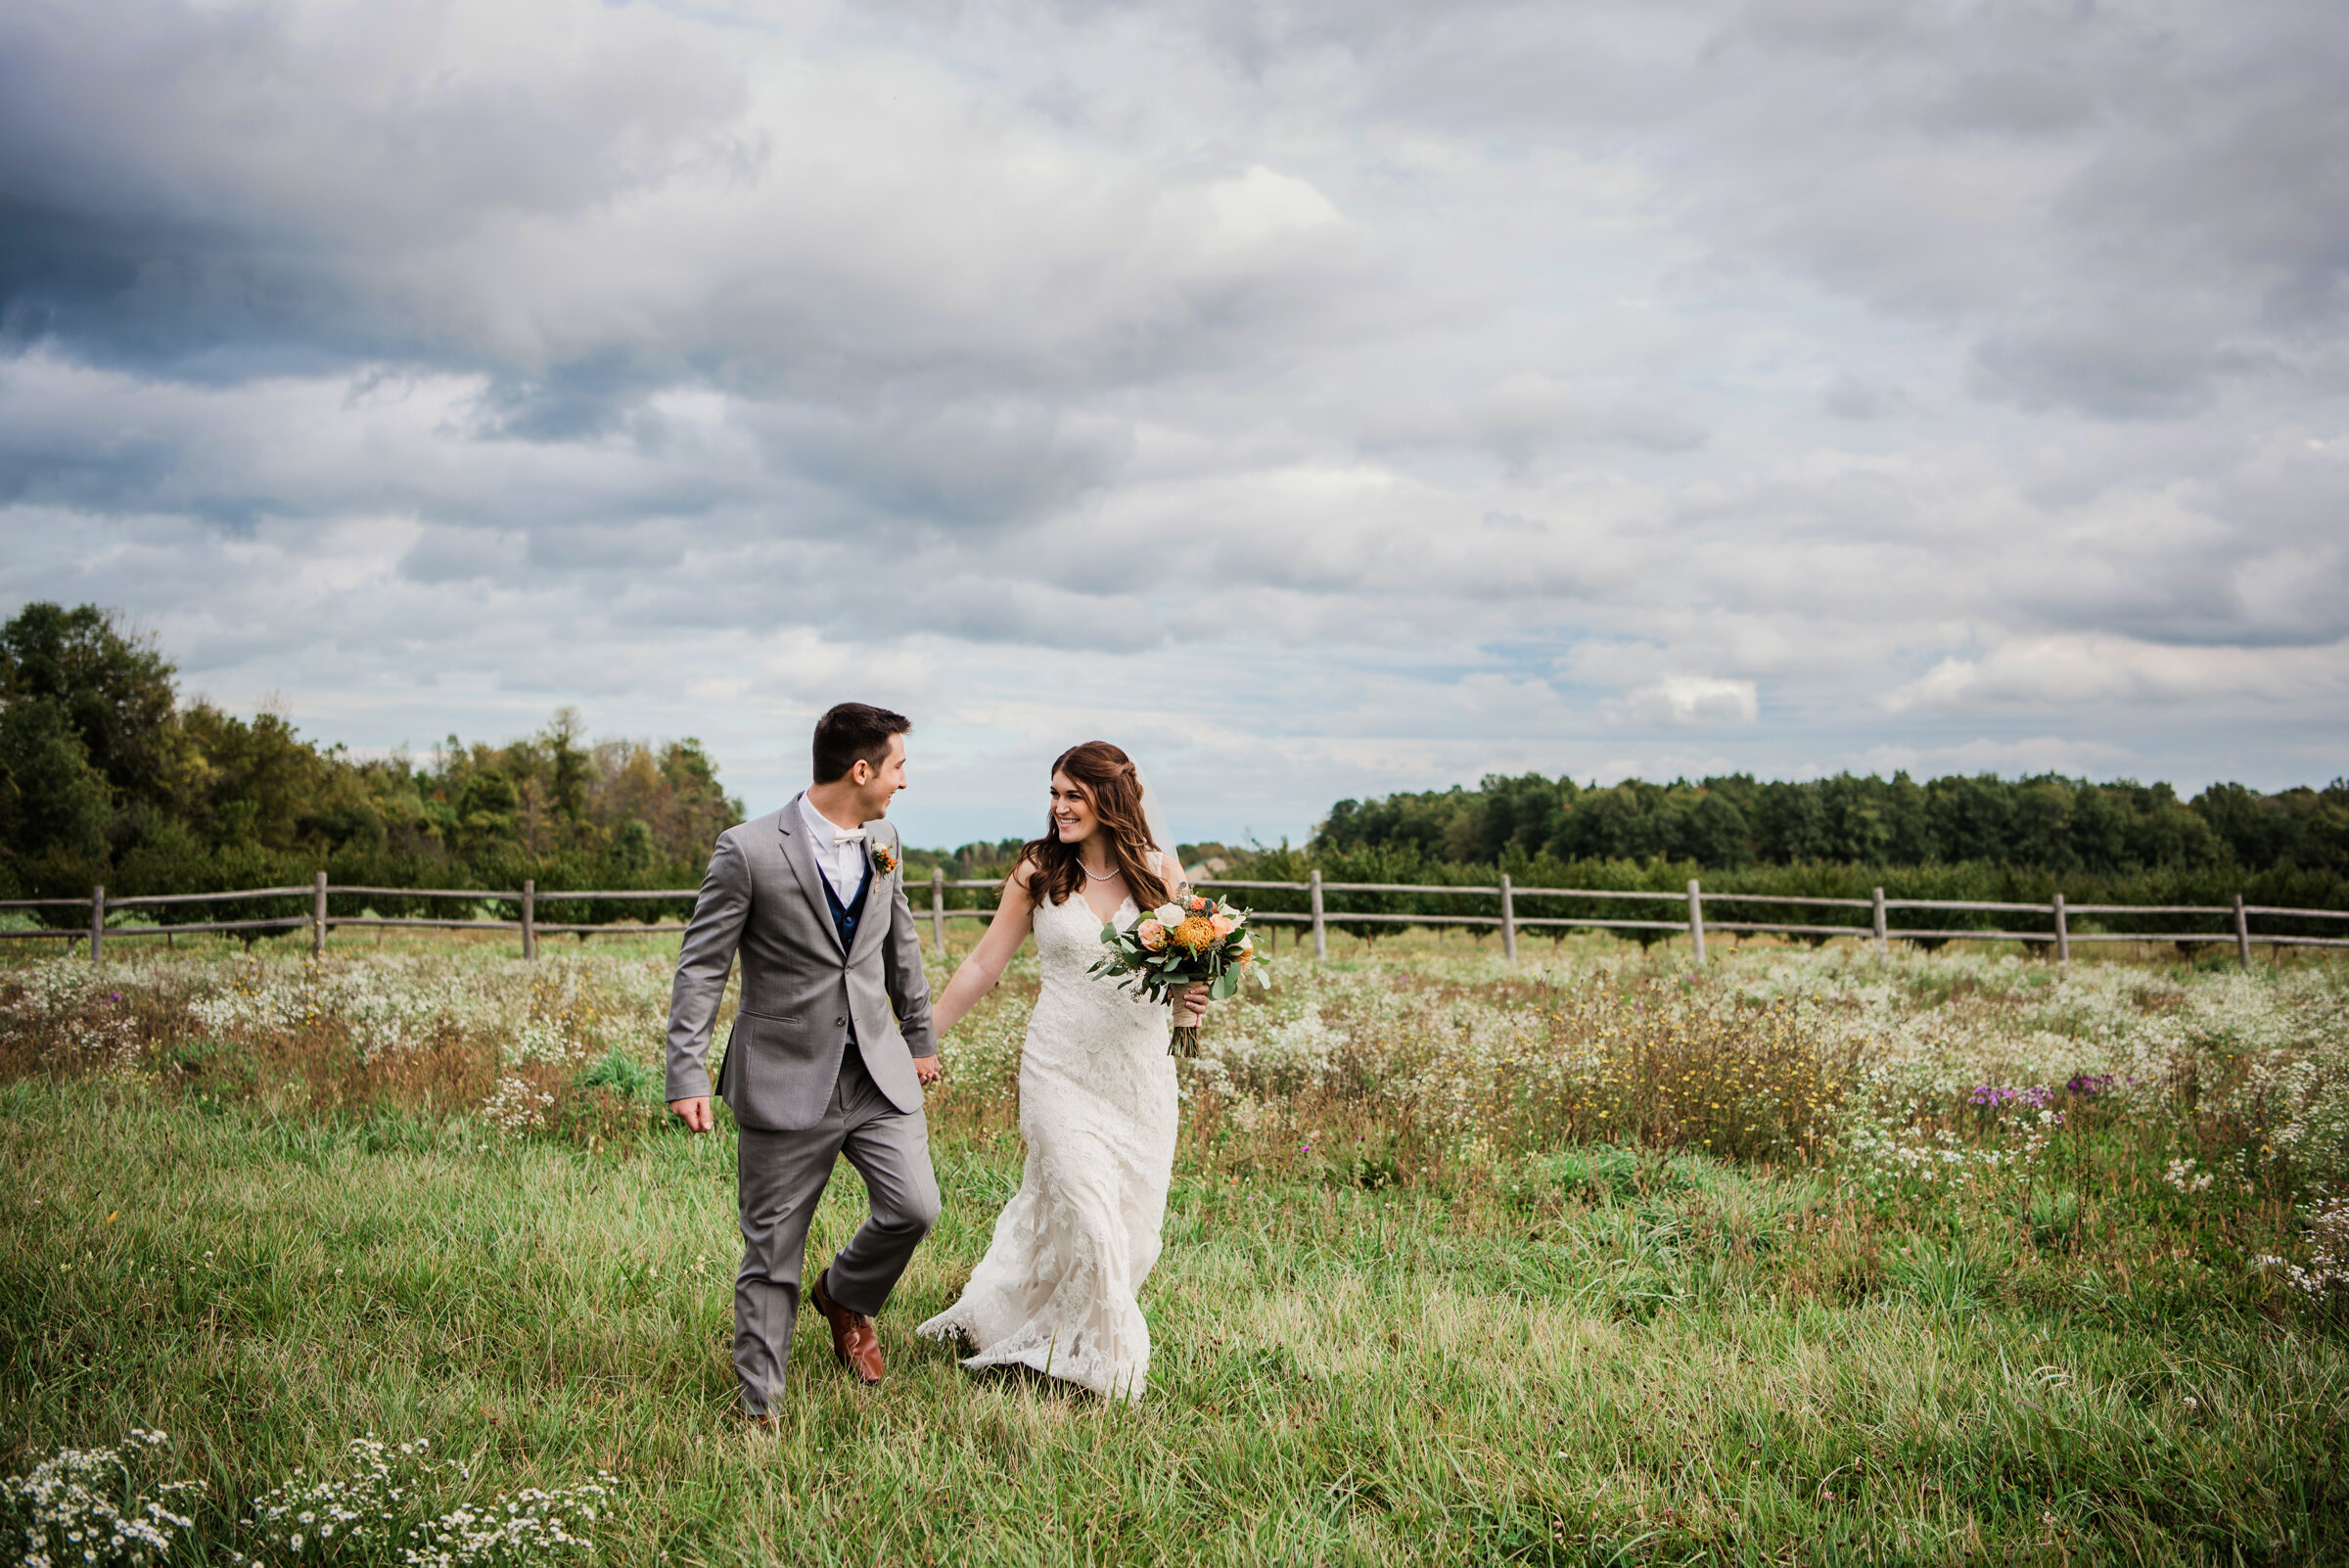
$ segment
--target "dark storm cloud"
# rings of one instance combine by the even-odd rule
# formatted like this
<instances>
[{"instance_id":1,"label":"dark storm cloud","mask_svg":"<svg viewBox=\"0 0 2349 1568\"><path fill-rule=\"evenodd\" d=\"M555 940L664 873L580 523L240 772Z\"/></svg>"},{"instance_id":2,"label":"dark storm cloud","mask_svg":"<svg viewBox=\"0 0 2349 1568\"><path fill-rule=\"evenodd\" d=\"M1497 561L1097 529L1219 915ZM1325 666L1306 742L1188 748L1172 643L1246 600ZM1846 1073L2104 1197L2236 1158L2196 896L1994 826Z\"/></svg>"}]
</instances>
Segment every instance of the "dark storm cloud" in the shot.
<instances>
[{"instance_id":1,"label":"dark storm cloud","mask_svg":"<svg viewBox=\"0 0 2349 1568\"><path fill-rule=\"evenodd\" d=\"M712 144L709 130L740 110L742 87L721 57L664 40L600 51L557 73L433 69L434 13L238 5L215 7L93 0L70 7L15 7L0 16L0 196L8 239L0 248L0 319L18 341L61 341L97 361L206 376L266 373L298 362L390 356L438 365L497 363L502 356L463 320L434 315L380 265L399 254L461 241L487 219L575 210L693 162L754 156L749 149Z\"/></svg>"}]
</instances>

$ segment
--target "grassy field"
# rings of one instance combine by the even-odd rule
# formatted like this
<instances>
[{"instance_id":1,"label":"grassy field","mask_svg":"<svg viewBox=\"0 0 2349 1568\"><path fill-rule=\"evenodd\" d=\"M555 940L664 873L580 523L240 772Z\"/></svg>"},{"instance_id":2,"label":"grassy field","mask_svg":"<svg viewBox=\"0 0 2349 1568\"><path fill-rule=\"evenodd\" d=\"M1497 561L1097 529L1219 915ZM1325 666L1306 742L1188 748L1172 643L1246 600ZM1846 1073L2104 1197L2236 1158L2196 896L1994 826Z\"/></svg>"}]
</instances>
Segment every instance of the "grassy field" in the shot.
<instances>
[{"instance_id":1,"label":"grassy field","mask_svg":"<svg viewBox=\"0 0 2349 1568\"><path fill-rule=\"evenodd\" d=\"M1211 1018L1208 1055L1186 1070L1185 1130L1161 1263L1144 1295L1156 1348L1149 1400L1129 1408L1006 1377L971 1378L909 1327L952 1299L1020 1174L1012 1080L1035 977L1022 968L952 1041L932 1117L945 1214L882 1321L889 1383L855 1388L804 1322L781 1429L748 1432L730 1403L733 1141L664 1129L655 1064L669 953L654 942L558 950L534 966L464 941L336 945L325 959L229 946L0 970L0 1470L16 1475L13 1530L63 1536L71 1490L164 1507L165 1561L908 1563L2320 1562L2349 1558L2349 1344L2321 1195L2349 1170L2349 970L2321 962L2231 969L1747 947L1701 971L1598 940L1534 947L1516 969L1460 941L1412 936L1311 965L1282 954L1275 991ZM862 1193L844 1165L814 1228L818 1262L855 1224ZM93 1561L134 1560L97 1522Z\"/></svg>"}]
</instances>

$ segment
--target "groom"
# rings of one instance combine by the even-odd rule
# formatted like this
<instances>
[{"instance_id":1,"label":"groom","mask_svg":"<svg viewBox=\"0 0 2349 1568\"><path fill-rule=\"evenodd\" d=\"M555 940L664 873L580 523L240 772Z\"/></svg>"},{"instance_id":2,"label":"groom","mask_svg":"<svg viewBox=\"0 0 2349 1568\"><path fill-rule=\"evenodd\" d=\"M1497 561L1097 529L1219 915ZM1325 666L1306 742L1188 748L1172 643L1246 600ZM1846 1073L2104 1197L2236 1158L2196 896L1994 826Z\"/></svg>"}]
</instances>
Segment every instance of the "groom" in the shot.
<instances>
[{"instance_id":1,"label":"groom","mask_svg":"<svg viewBox=\"0 0 2349 1568\"><path fill-rule=\"evenodd\" d=\"M870 1386L884 1374L873 1319L939 1213L939 1194L929 1157L921 1086L941 1076L917 937L900 875L898 839L884 819L894 794L905 787L905 717L852 702L827 711L813 732L813 784L778 812L730 828L717 842L681 945L668 1032L668 1106L697 1133L713 1129L706 1058L714 1018L738 950L743 968L740 1002L716 1086L739 1127L738 1204L745 1253L736 1283L734 1360L747 1414L767 1421L781 1389L798 1309L806 1233L837 1156L844 1154L865 1179L871 1216L815 1280L809 1298L830 1326L836 1357Z\"/></svg>"}]
</instances>

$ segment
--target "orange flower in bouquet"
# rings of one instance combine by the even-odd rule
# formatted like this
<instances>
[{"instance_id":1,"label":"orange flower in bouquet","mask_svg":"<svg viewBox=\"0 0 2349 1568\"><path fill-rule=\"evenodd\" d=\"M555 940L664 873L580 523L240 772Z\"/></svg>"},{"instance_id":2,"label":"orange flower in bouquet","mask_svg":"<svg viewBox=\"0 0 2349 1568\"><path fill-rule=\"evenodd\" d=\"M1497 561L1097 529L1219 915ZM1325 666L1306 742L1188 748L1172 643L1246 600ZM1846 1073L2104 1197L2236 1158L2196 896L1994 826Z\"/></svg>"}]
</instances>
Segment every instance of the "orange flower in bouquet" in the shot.
<instances>
[{"instance_id":1,"label":"orange flower in bouquet","mask_svg":"<svg viewBox=\"0 0 2349 1568\"><path fill-rule=\"evenodd\" d=\"M1089 972L1117 977L1122 987L1161 1003L1174 992L1192 984L1207 984L1211 999L1224 999L1236 993L1244 978L1252 975L1261 986L1270 984L1256 958L1248 912L1227 902L1194 895L1185 887L1174 899L1143 913L1122 931L1113 921L1103 926L1100 939L1109 951ZM1183 1025L1174 1029L1169 1051L1185 1056L1197 1055L1199 1033L1195 1026Z\"/></svg>"}]
</instances>

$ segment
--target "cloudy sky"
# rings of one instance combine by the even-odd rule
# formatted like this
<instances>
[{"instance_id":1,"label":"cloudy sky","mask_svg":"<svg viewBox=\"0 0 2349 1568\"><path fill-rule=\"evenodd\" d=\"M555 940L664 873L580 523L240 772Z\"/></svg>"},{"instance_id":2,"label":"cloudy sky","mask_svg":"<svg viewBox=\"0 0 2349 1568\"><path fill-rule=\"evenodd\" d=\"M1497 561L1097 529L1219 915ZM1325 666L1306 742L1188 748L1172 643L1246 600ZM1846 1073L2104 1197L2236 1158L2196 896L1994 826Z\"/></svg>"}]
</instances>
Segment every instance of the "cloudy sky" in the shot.
<instances>
[{"instance_id":1,"label":"cloudy sky","mask_svg":"<svg viewBox=\"0 0 2349 1568\"><path fill-rule=\"evenodd\" d=\"M21 0L0 10L0 598L102 602L161 636L193 689L361 749L518 735L574 703L596 733L703 736L755 811L802 783L807 721L835 699L877 700L916 717L915 787L898 811L915 843L1027 831L1058 747L1106 735L1150 762L1184 836L1301 835L1333 799L1534 768L1582 776L2053 769L2277 787L2349 772L2349 15L2302 0L1906 4L1899 0L1214 0L1192 4Z\"/></svg>"}]
</instances>

